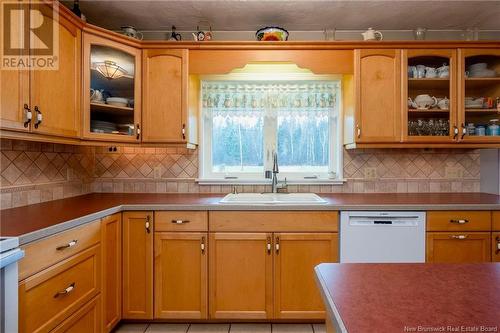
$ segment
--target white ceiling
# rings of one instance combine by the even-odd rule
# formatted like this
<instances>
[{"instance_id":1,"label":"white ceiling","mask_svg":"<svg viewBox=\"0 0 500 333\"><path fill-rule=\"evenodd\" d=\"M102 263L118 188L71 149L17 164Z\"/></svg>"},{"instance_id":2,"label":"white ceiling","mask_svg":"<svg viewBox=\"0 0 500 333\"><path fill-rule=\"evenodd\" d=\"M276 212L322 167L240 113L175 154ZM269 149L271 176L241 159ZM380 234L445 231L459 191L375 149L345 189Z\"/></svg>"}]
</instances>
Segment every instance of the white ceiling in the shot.
<instances>
[{"instance_id":1,"label":"white ceiling","mask_svg":"<svg viewBox=\"0 0 500 333\"><path fill-rule=\"evenodd\" d=\"M121 0L80 0L80 6L89 22L115 31L124 25L132 25L141 30L169 30L173 24L181 31L194 30L201 21L209 21L214 31L253 31L261 27L272 25L281 26L292 31L320 31L326 28L333 28L341 30L357 30L372 27L383 30L410 30L416 27L425 27L429 29L463 29L469 27L477 27L481 29L492 30L500 29L500 0L486 1L477 0L469 1L425 1L386 1L328 0L322 1L291 1L221 0L217 1ZM62 1L71 7L73 1Z\"/></svg>"}]
</instances>

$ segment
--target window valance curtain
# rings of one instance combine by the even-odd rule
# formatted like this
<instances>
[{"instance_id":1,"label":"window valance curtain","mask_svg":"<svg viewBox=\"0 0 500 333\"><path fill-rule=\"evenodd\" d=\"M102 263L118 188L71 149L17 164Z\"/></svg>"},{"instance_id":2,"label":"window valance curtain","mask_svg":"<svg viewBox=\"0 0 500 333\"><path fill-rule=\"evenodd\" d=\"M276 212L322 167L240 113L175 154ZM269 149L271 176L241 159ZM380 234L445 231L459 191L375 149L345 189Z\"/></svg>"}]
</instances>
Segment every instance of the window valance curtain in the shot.
<instances>
[{"instance_id":1,"label":"window valance curtain","mask_svg":"<svg viewBox=\"0 0 500 333\"><path fill-rule=\"evenodd\" d=\"M205 117L223 117L227 116L249 118L262 117L275 117L278 113L281 118L293 117L297 122L302 118L321 117L335 115L339 84L334 81L294 81L290 82L272 81L202 81L202 103Z\"/></svg>"}]
</instances>

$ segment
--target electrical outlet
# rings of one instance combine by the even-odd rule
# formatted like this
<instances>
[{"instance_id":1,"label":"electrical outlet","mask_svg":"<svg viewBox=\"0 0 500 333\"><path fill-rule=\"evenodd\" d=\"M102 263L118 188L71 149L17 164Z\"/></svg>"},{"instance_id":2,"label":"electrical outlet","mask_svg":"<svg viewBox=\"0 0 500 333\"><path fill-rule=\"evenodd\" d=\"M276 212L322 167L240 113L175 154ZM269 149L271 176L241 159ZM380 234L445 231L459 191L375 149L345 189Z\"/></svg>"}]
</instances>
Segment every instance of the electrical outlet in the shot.
<instances>
[{"instance_id":1,"label":"electrical outlet","mask_svg":"<svg viewBox=\"0 0 500 333\"><path fill-rule=\"evenodd\" d=\"M69 181L73 179L74 173L73 174L73 169L68 167L66 170L67 170L66 173L66 181L67 179Z\"/></svg>"},{"instance_id":2,"label":"electrical outlet","mask_svg":"<svg viewBox=\"0 0 500 333\"><path fill-rule=\"evenodd\" d=\"M373 167L366 167L368 168L364 168L364 175L366 179L373 179L377 178L377 168Z\"/></svg>"},{"instance_id":3,"label":"electrical outlet","mask_svg":"<svg viewBox=\"0 0 500 333\"><path fill-rule=\"evenodd\" d=\"M154 167L154 179L158 179L161 178L162 172L162 168L161 166L158 166Z\"/></svg>"},{"instance_id":4,"label":"electrical outlet","mask_svg":"<svg viewBox=\"0 0 500 333\"><path fill-rule=\"evenodd\" d=\"M445 170L445 178L463 178L463 171L461 168L457 167L446 167Z\"/></svg>"}]
</instances>

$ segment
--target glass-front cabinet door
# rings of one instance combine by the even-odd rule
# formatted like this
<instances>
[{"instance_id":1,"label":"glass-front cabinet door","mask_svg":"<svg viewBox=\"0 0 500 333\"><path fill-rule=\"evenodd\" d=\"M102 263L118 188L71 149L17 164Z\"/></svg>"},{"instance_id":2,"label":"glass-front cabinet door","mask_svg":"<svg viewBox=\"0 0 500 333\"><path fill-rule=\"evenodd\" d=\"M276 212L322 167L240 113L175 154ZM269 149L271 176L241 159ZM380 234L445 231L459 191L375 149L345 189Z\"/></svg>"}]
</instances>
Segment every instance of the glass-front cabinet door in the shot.
<instances>
[{"instance_id":1,"label":"glass-front cabinet door","mask_svg":"<svg viewBox=\"0 0 500 333\"><path fill-rule=\"evenodd\" d=\"M459 49L459 56L460 61L459 72L460 81L459 98L459 119L461 128L460 137L462 142L467 143L496 143L500 142L500 132L499 128L500 110L500 49Z\"/></svg>"},{"instance_id":2,"label":"glass-front cabinet door","mask_svg":"<svg viewBox=\"0 0 500 333\"><path fill-rule=\"evenodd\" d=\"M457 61L456 50L448 49L424 50L418 49L403 50L403 68L402 72L403 98L403 140L407 142L430 143L443 143L456 141L458 137L458 131L456 115L456 71Z\"/></svg>"},{"instance_id":3,"label":"glass-front cabinet door","mask_svg":"<svg viewBox=\"0 0 500 333\"><path fill-rule=\"evenodd\" d=\"M84 34L84 91L83 95L84 117L84 137L88 139L104 140L105 141L136 142L140 141L141 121L141 87L141 50L90 34Z\"/></svg>"}]
</instances>

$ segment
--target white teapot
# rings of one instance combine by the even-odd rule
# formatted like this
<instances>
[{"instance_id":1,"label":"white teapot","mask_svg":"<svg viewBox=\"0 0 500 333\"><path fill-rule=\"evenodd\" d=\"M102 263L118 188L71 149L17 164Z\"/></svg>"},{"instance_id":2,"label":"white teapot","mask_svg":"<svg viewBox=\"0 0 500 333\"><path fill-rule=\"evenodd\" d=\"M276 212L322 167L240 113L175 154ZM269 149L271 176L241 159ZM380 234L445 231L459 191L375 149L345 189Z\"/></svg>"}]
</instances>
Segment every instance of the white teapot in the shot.
<instances>
[{"instance_id":1,"label":"white teapot","mask_svg":"<svg viewBox=\"0 0 500 333\"><path fill-rule=\"evenodd\" d=\"M438 101L437 101L436 97L425 94L416 96L414 100L410 99L412 98L408 98L408 105L413 108L418 109L426 110L437 105Z\"/></svg>"},{"instance_id":2,"label":"white teapot","mask_svg":"<svg viewBox=\"0 0 500 333\"><path fill-rule=\"evenodd\" d=\"M438 99L437 106L439 109L444 110L448 110L450 105L450 100L446 97Z\"/></svg>"},{"instance_id":3,"label":"white teapot","mask_svg":"<svg viewBox=\"0 0 500 333\"><path fill-rule=\"evenodd\" d=\"M373 28L369 28L369 29L362 33L363 39L366 40L382 40L383 38L382 32L374 30Z\"/></svg>"}]
</instances>

